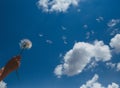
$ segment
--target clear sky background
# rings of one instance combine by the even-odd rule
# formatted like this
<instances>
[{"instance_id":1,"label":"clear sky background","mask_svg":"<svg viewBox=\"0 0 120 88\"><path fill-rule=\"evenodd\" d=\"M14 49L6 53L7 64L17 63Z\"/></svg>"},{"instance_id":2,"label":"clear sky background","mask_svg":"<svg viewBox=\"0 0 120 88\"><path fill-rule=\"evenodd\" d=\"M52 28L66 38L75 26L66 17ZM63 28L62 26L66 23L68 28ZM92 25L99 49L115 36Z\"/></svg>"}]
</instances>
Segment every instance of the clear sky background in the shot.
<instances>
[{"instance_id":1,"label":"clear sky background","mask_svg":"<svg viewBox=\"0 0 120 88\"><path fill-rule=\"evenodd\" d=\"M13 72L4 79L4 81L7 85L8 88L84 88L83 85L84 83L85 88L104 88L102 87L111 88L119 88L120 82L120 34L119 36L120 30L120 0L73 0L66 1L68 0L63 0L64 2L60 2L61 0L48 0L31 0L0 0L0 67L4 66L7 61L12 57L18 54L20 50L19 44L20 40L26 38L31 40L33 44L32 48L24 52L22 56L21 67L20 65L19 72L20 80L17 79L15 71ZM89 85L88 81L91 82ZM69 51L72 50L72 52Z\"/></svg>"}]
</instances>

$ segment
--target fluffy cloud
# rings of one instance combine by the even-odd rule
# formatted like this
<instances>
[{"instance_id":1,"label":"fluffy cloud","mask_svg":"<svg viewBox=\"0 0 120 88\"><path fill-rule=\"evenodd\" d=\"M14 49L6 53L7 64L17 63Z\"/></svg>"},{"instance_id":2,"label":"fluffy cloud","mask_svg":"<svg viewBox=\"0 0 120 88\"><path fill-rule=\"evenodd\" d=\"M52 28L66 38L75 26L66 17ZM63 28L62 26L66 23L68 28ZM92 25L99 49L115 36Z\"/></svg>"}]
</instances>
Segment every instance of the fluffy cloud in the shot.
<instances>
[{"instance_id":1,"label":"fluffy cloud","mask_svg":"<svg viewBox=\"0 0 120 88\"><path fill-rule=\"evenodd\" d=\"M51 12L55 11L60 12L64 12L68 10L68 9L71 5L76 6L77 6L80 0L39 0L38 3L38 7L44 8L43 9L43 11L47 12Z\"/></svg>"},{"instance_id":2,"label":"fluffy cloud","mask_svg":"<svg viewBox=\"0 0 120 88\"><path fill-rule=\"evenodd\" d=\"M58 76L60 77L62 75L72 76L78 74L82 72L87 65L91 62L91 61L93 57L96 62L101 61L105 62L106 61L110 60L111 59L111 55L110 51L109 46L106 45L102 42L104 41L95 41L94 44L93 44L82 42L74 43L76 44L72 47L74 48L70 50L65 54L64 59L64 63L57 66L55 69L54 73Z\"/></svg>"},{"instance_id":3,"label":"fluffy cloud","mask_svg":"<svg viewBox=\"0 0 120 88\"><path fill-rule=\"evenodd\" d=\"M7 87L5 82L1 81L0 84L0 88L7 88Z\"/></svg>"},{"instance_id":4,"label":"fluffy cloud","mask_svg":"<svg viewBox=\"0 0 120 88\"><path fill-rule=\"evenodd\" d=\"M115 37L112 38L110 44L110 45L113 49L114 52L119 53L120 53L120 34L116 34Z\"/></svg>"},{"instance_id":5,"label":"fluffy cloud","mask_svg":"<svg viewBox=\"0 0 120 88\"><path fill-rule=\"evenodd\" d=\"M117 25L119 22L120 24L120 19L113 19L109 21L107 25L109 25L107 26L111 28Z\"/></svg>"},{"instance_id":6,"label":"fluffy cloud","mask_svg":"<svg viewBox=\"0 0 120 88\"><path fill-rule=\"evenodd\" d=\"M83 84L80 88L105 88L103 87L102 86L99 82L97 82L99 78L99 77L96 73L93 78L90 80L85 83L87 84Z\"/></svg>"},{"instance_id":7,"label":"fluffy cloud","mask_svg":"<svg viewBox=\"0 0 120 88\"><path fill-rule=\"evenodd\" d=\"M84 83L80 88L119 88L119 85L115 83L109 84L108 87L106 87L102 86L102 84L98 82L99 77L96 73L92 79L87 81L85 85Z\"/></svg>"}]
</instances>

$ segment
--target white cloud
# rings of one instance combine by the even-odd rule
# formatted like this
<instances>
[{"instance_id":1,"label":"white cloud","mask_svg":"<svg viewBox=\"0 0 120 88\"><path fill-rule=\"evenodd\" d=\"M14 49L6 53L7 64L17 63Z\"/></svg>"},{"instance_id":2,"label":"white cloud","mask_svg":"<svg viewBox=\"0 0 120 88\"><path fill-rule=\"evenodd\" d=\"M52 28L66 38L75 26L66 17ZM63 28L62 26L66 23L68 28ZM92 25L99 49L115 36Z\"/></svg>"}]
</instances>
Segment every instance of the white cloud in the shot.
<instances>
[{"instance_id":1,"label":"white cloud","mask_svg":"<svg viewBox=\"0 0 120 88\"><path fill-rule=\"evenodd\" d=\"M96 58L94 59L97 63L97 61L103 61L103 62L107 61L111 59L111 55L109 47L107 45L103 45L105 44L101 41L95 41L94 44L93 44L82 42L74 43L76 44L72 47L74 48L70 50L65 54L64 59L64 63L60 65L57 66L55 70L59 68L57 67L60 66L61 66L61 69L58 70L62 72L58 72L62 74L59 74L55 71L55 74L58 76L64 75L71 76L81 73L84 69L91 61L92 58Z\"/></svg>"},{"instance_id":2,"label":"white cloud","mask_svg":"<svg viewBox=\"0 0 120 88\"><path fill-rule=\"evenodd\" d=\"M43 11L48 12L54 12L52 11L61 12L66 12L71 5L76 6L77 6L80 0L39 0L38 3L38 7L44 8L43 9Z\"/></svg>"},{"instance_id":3,"label":"white cloud","mask_svg":"<svg viewBox=\"0 0 120 88\"><path fill-rule=\"evenodd\" d=\"M7 87L5 82L1 81L0 84L0 88L7 88Z\"/></svg>"},{"instance_id":4,"label":"white cloud","mask_svg":"<svg viewBox=\"0 0 120 88\"><path fill-rule=\"evenodd\" d=\"M98 82L99 77L96 73L92 79L87 81L85 85L84 83L80 88L119 88L119 85L115 83L109 84L108 87L106 87L102 86L102 84Z\"/></svg>"},{"instance_id":5,"label":"white cloud","mask_svg":"<svg viewBox=\"0 0 120 88\"><path fill-rule=\"evenodd\" d=\"M99 78L99 77L96 73L93 78L90 80L85 83L87 84L83 84L80 88L106 88L104 87L98 82L97 82Z\"/></svg>"},{"instance_id":6,"label":"white cloud","mask_svg":"<svg viewBox=\"0 0 120 88\"><path fill-rule=\"evenodd\" d=\"M120 34L116 34L115 37L112 38L110 42L110 46L112 47L114 52L119 53L120 53Z\"/></svg>"},{"instance_id":7,"label":"white cloud","mask_svg":"<svg viewBox=\"0 0 120 88\"><path fill-rule=\"evenodd\" d=\"M93 48L93 51L91 52L95 52L94 53L93 57L95 57L96 61L107 61L111 59L111 55L110 51L109 46L104 44L103 41L95 41L93 45L92 44Z\"/></svg>"},{"instance_id":8,"label":"white cloud","mask_svg":"<svg viewBox=\"0 0 120 88\"><path fill-rule=\"evenodd\" d=\"M46 11L47 13L48 9L48 3L49 5L48 0L39 0L38 2L38 6L43 8L45 12Z\"/></svg>"},{"instance_id":9,"label":"white cloud","mask_svg":"<svg viewBox=\"0 0 120 88\"><path fill-rule=\"evenodd\" d=\"M107 25L108 25L108 27L112 28L113 27L120 23L120 19L113 19L109 21Z\"/></svg>"},{"instance_id":10,"label":"white cloud","mask_svg":"<svg viewBox=\"0 0 120 88\"><path fill-rule=\"evenodd\" d=\"M117 71L120 71L120 63L118 63L117 66Z\"/></svg>"}]
</instances>

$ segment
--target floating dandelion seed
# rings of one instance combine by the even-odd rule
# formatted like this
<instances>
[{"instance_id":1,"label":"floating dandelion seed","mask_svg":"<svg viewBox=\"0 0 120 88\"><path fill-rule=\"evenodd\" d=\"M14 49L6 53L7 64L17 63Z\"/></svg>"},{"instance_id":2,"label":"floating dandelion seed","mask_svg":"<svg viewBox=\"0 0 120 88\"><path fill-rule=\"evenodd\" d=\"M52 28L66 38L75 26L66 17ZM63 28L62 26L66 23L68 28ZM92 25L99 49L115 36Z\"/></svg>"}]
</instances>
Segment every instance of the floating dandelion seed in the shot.
<instances>
[{"instance_id":1,"label":"floating dandelion seed","mask_svg":"<svg viewBox=\"0 0 120 88\"><path fill-rule=\"evenodd\" d=\"M21 49L30 49L32 46L32 42L31 41L27 39L23 39L22 41L21 39L20 45Z\"/></svg>"}]
</instances>

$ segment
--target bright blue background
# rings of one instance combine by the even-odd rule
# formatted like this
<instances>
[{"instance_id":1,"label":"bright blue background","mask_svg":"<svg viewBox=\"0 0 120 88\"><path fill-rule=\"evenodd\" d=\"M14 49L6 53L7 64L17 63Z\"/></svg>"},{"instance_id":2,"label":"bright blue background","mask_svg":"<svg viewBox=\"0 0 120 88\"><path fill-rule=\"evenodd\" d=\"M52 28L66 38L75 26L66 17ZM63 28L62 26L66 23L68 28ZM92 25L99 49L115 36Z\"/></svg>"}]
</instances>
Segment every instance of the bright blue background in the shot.
<instances>
[{"instance_id":1,"label":"bright blue background","mask_svg":"<svg viewBox=\"0 0 120 88\"><path fill-rule=\"evenodd\" d=\"M54 74L54 68L61 62L62 58L59 58L59 54L61 53L64 55L67 51L71 49L74 44L75 41L79 41L92 42L97 39L99 40L103 40L108 45L112 36L110 36L110 31L107 26L107 22L113 18L115 19L119 19L120 17L120 0L86 0L85 2L81 2L79 6L77 7L70 7L67 13L58 13L54 12L52 13L48 13L42 12L42 10L37 8L37 1L39 0L0 0L0 67L4 66L7 61L13 56L18 54L20 50L19 47L19 43L21 39L27 38L31 40L33 44L33 46L30 50L26 50L23 54L21 63L21 67L19 68L19 72L20 80L17 79L16 74L15 72L12 73L4 80L7 84L8 88L78 88L89 79L93 77L95 73L99 74L100 78L100 82L106 86L111 83L114 82L120 84L120 79L119 81L120 75L120 73L112 70L109 70L106 68L104 63L99 63L98 67L94 68L94 71L89 70L85 71L80 74L76 76L71 77L63 76L62 78L58 79ZM88 39L86 39L86 33L92 30L96 33L93 35ZM103 16L104 17L104 21L100 23L99 24L96 20L99 16ZM119 55L115 56L113 56L113 62L117 62L120 61ZM62 36L66 36L67 38L68 44L66 45L63 43ZM53 41L53 44L49 44L45 42L47 39ZM88 25L88 29L84 29L83 27L84 23ZM63 31L61 27L61 26L65 26L68 30ZM43 37L39 37L39 33L44 35ZM78 8L80 8L81 12L77 12Z\"/></svg>"}]
</instances>

